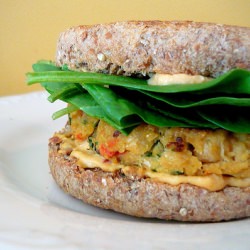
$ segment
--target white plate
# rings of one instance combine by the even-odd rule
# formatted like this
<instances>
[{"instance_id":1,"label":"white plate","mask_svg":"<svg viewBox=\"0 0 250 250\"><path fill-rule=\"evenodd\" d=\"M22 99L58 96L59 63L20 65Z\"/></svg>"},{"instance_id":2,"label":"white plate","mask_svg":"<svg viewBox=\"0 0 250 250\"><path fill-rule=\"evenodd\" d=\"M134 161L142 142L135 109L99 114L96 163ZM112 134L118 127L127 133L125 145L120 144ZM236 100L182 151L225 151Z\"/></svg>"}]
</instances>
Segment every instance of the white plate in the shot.
<instances>
[{"instance_id":1,"label":"white plate","mask_svg":"<svg viewBox=\"0 0 250 250\"><path fill-rule=\"evenodd\" d=\"M51 114L65 105L59 102L51 104L46 100L47 95L42 91L30 94L0 98L0 248L5 250L12 249L61 249L163 249L250 249L250 219L220 223L188 223L166 222L158 220L148 220L138 219L89 206L63 193L54 183L49 172L47 161L47 145L48 139L54 131L62 128L67 118L61 118L52 122Z\"/></svg>"}]
</instances>

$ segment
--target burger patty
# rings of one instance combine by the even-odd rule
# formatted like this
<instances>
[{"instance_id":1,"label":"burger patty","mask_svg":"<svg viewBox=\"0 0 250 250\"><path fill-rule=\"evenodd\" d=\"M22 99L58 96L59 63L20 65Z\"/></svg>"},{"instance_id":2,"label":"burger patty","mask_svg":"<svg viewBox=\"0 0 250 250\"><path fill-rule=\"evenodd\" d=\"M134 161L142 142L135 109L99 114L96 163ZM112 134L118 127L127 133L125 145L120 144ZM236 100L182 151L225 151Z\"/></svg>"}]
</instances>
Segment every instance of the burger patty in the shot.
<instances>
[{"instance_id":1,"label":"burger patty","mask_svg":"<svg viewBox=\"0 0 250 250\"><path fill-rule=\"evenodd\" d=\"M218 221L249 217L250 215L250 188L226 187L222 191L212 192L194 185L182 184L175 186L151 180L150 178L130 177L126 175L120 170L110 172L104 171L97 167L92 169L87 169L80 167L77 163L77 159L61 152L60 148L62 142L59 137L51 137L49 145L49 163L52 175L59 186L67 193L89 204L102 208L109 209L126 214L139 217L156 218L169 220L188 221Z\"/></svg>"},{"instance_id":2,"label":"burger patty","mask_svg":"<svg viewBox=\"0 0 250 250\"><path fill-rule=\"evenodd\" d=\"M89 116L81 111L77 111L70 114L70 124L68 132L70 137L75 144L71 146L66 145L66 150L70 151L74 147L81 144L83 141L88 140L90 147L96 152L109 161L127 166L135 166L149 169L155 172L164 173L174 175L199 176L204 176L209 174L226 175L241 178L245 178L250 177L250 166L249 162L250 138L250 134L238 134L229 132L221 129L215 130L204 130L184 128L161 128L146 124L142 124L135 128L129 135L125 135L103 121Z\"/></svg>"}]
</instances>

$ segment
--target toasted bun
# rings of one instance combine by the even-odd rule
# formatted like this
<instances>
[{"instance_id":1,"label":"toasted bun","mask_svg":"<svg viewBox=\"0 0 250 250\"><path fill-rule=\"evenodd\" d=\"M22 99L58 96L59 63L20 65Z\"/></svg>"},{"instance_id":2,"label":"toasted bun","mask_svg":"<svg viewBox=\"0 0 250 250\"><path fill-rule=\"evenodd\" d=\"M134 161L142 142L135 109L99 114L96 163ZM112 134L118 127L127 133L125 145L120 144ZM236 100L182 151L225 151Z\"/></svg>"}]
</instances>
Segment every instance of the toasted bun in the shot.
<instances>
[{"instance_id":1,"label":"toasted bun","mask_svg":"<svg viewBox=\"0 0 250 250\"><path fill-rule=\"evenodd\" d=\"M57 48L56 63L60 66L66 64L73 70L100 72L115 74L131 75L136 74L147 75L151 73L165 73L169 74L184 73L194 75L200 75L212 77L216 77L234 68L242 68L250 70L250 28L206 23L199 23L187 21L179 22L143 21L132 21L128 22L120 22L101 25L75 27L68 30L61 34L58 43Z\"/></svg>"},{"instance_id":2,"label":"toasted bun","mask_svg":"<svg viewBox=\"0 0 250 250\"><path fill-rule=\"evenodd\" d=\"M245 188L227 187L220 191L212 192L192 185L184 184L174 186L150 180L149 178L133 178L123 175L122 170L114 172L104 172L97 166L93 169L85 169L78 166L75 158L61 154L59 150L61 141L51 139L49 145L49 163L52 175L59 186L67 193L89 204L106 209L109 209L126 214L139 217L156 218L168 220L189 221L218 221L249 217L250 213L249 199L250 195L250 187Z\"/></svg>"}]
</instances>

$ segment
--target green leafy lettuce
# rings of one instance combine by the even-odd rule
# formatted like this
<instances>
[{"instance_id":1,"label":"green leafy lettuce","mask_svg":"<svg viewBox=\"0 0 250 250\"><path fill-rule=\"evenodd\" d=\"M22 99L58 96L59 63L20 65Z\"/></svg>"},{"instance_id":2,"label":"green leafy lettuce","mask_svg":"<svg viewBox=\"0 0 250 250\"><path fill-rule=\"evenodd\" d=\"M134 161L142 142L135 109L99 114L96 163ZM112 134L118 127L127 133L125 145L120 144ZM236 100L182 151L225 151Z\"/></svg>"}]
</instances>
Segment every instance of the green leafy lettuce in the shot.
<instances>
[{"instance_id":1,"label":"green leafy lettuce","mask_svg":"<svg viewBox=\"0 0 250 250\"><path fill-rule=\"evenodd\" d=\"M46 61L40 61L33 65L34 72L27 73L27 84L40 83L49 93L48 101L53 102L59 99L71 105L64 109L57 112L53 115L54 119L78 109L80 109L90 115L104 120L127 135L133 128L143 122L161 127L178 127L201 128L215 129L222 128L233 132L246 133L250 133L250 72L242 69L235 69L217 78L205 83L187 84L176 84L161 86L148 85L147 80L123 76L118 76L98 73L80 72L69 71L66 66L60 68L55 66L52 62Z\"/></svg>"}]
</instances>

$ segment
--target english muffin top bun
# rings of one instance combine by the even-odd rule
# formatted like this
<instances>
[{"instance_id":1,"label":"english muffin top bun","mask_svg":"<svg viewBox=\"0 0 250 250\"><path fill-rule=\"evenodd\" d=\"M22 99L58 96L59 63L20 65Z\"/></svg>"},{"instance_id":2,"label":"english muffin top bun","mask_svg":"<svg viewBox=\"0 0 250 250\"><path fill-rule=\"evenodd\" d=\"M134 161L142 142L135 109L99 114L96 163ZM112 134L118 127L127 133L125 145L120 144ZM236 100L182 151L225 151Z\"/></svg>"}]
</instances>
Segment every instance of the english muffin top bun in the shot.
<instances>
[{"instance_id":1,"label":"english muffin top bun","mask_svg":"<svg viewBox=\"0 0 250 250\"><path fill-rule=\"evenodd\" d=\"M55 113L53 119L68 114L68 121L64 128L49 139L49 164L52 175L59 186L67 193L89 204L133 216L169 220L205 222L206 221L222 221L250 217L250 116L250 28L209 23L201 23L186 21L129 21L115 23L73 27L60 34L57 46L55 62L47 61L39 61L33 65L34 72L26 74L28 84L40 82L49 94L48 100L53 102L59 99L67 103L66 108Z\"/></svg>"}]
</instances>

